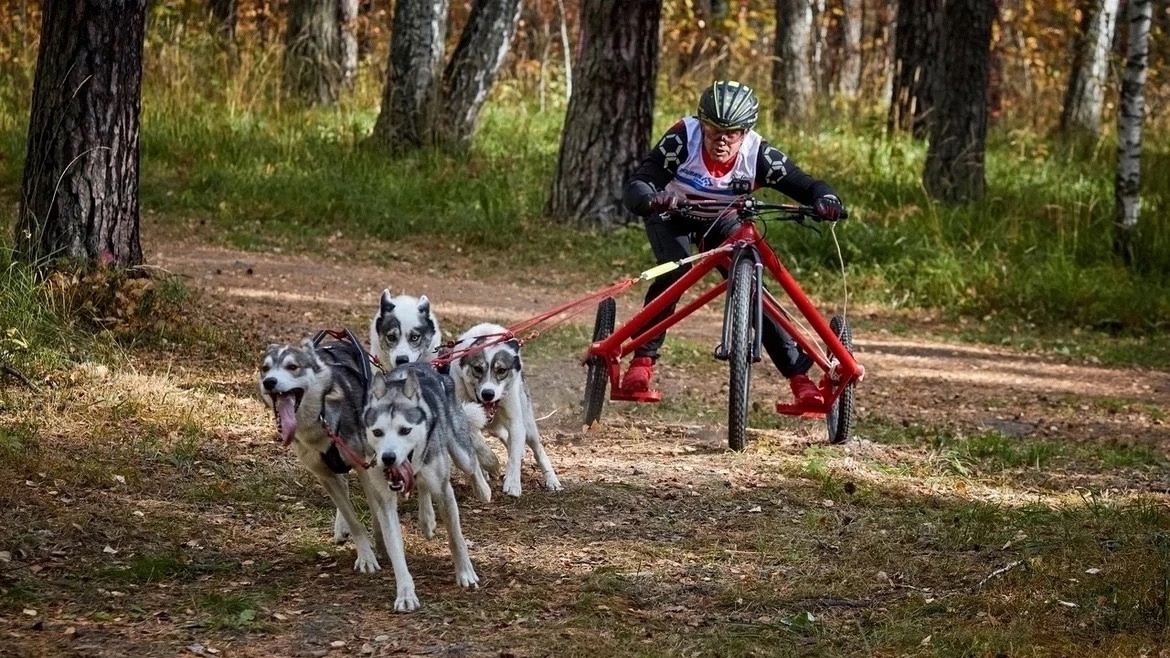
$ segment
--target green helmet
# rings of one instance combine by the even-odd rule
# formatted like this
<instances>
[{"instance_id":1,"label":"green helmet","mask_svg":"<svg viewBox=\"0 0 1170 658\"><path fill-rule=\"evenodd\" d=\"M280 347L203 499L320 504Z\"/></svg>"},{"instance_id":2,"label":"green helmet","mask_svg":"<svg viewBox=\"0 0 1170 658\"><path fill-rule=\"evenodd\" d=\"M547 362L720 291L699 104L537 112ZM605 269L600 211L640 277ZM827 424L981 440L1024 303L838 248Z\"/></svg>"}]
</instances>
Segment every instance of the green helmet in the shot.
<instances>
[{"instance_id":1,"label":"green helmet","mask_svg":"<svg viewBox=\"0 0 1170 658\"><path fill-rule=\"evenodd\" d=\"M729 80L721 80L715 82L704 91L699 101L698 110L699 118L723 129L751 129L759 117L759 101L752 89L738 82Z\"/></svg>"}]
</instances>

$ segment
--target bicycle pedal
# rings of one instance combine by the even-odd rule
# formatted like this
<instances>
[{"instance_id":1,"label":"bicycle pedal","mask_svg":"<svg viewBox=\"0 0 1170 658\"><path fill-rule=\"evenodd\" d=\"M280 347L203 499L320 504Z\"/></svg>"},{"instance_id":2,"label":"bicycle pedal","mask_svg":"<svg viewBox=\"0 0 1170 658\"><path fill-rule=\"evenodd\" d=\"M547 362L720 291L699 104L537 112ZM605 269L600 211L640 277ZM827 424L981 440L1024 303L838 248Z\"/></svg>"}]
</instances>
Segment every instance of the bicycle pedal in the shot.
<instances>
[{"instance_id":1,"label":"bicycle pedal","mask_svg":"<svg viewBox=\"0 0 1170 658\"><path fill-rule=\"evenodd\" d=\"M629 401L641 403L656 403L661 401L662 397L661 391L654 390L640 391L624 391L620 389L614 389L611 394L610 399L614 401Z\"/></svg>"}]
</instances>

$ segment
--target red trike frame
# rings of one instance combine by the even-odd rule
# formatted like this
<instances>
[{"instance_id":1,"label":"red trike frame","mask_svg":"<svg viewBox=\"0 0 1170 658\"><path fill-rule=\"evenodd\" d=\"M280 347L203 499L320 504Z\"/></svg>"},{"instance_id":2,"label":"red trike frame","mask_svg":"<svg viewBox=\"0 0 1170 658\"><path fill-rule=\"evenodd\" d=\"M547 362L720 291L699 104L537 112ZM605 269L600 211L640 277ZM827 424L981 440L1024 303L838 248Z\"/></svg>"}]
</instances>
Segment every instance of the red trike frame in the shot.
<instances>
[{"instance_id":1,"label":"red trike frame","mask_svg":"<svg viewBox=\"0 0 1170 658\"><path fill-rule=\"evenodd\" d=\"M864 369L842 343L757 229L754 219L740 219L740 224L720 246L705 252L679 279L606 338L591 344L586 357L597 356L605 360L608 371L610 399L644 402L656 402L662 397L659 391L634 393L624 392L619 388L621 359L656 335L671 327L726 291L729 282L725 279L664 319L634 336L640 326L676 301L708 273L720 266L729 272L734 254L740 246L753 245L765 270L773 276L828 349L836 364L832 364L801 328L790 320L771 296L764 293L762 302L766 314L781 326L825 373L818 384L824 400L823 405L809 406L776 404L777 412L788 415L821 416L827 413L846 388L864 377Z\"/></svg>"}]
</instances>

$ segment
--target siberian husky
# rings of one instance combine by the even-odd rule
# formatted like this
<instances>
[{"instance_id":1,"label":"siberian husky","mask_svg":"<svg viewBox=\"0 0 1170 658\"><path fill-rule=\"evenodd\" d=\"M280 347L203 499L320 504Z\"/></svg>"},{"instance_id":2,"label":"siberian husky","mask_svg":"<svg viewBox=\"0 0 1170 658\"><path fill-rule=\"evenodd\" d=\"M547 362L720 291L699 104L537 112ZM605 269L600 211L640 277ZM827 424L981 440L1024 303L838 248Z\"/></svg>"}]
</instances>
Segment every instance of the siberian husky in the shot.
<instances>
[{"instance_id":1,"label":"siberian husky","mask_svg":"<svg viewBox=\"0 0 1170 658\"><path fill-rule=\"evenodd\" d=\"M397 508L397 496L418 489L420 524L427 538L433 537L436 526L431 498L437 498L445 523L458 585L465 587L477 587L479 579L471 563L462 533L456 497L450 481L452 460L462 469L473 473L477 489L488 486L480 467L469 420L456 396L452 379L424 363L407 363L387 373L374 375L363 418L367 440L384 472L390 490L387 546L397 583L396 611L414 610L419 604L406 562Z\"/></svg>"},{"instance_id":2,"label":"siberian husky","mask_svg":"<svg viewBox=\"0 0 1170 658\"><path fill-rule=\"evenodd\" d=\"M340 544L351 533L357 551L356 570L369 574L381 568L369 537L349 498L346 475L352 468L357 468L362 487L370 507L375 536L384 544L392 537L383 521L388 493L386 485L378 472L368 470L364 462L370 455L361 415L365 404L369 380L367 355L350 333L350 340L318 344L320 337L305 341L299 346L273 344L266 349L259 372L260 398L273 410L282 446L293 445L300 461L320 482L337 508L334 524L334 539Z\"/></svg>"},{"instance_id":3,"label":"siberian husky","mask_svg":"<svg viewBox=\"0 0 1170 658\"><path fill-rule=\"evenodd\" d=\"M432 311L428 298L424 295L417 298L405 295L392 296L388 288L382 292L378 310L371 319L369 331L370 351L387 370L406 363L421 361L429 362L434 359L441 343L441 335L436 318Z\"/></svg>"},{"instance_id":4,"label":"siberian husky","mask_svg":"<svg viewBox=\"0 0 1170 658\"><path fill-rule=\"evenodd\" d=\"M454 349L456 357L452 362L451 373L456 383L456 391L461 401L481 404L487 419L486 431L499 437L507 448L507 460L502 490L505 494L516 497L521 495L521 464L526 443L532 450L536 461L544 476L546 489L555 491L563 489L540 440L529 391L523 379L519 342L514 339L499 342L508 331L500 325L482 323L471 328L461 336Z\"/></svg>"}]
</instances>

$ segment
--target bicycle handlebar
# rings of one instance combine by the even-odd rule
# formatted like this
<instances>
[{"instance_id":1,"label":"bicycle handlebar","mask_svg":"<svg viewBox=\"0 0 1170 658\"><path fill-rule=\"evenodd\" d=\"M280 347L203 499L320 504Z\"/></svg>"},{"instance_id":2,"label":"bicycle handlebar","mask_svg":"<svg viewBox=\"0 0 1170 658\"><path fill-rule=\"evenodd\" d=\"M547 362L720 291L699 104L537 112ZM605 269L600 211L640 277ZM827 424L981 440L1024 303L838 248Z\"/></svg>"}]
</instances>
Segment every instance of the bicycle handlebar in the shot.
<instances>
[{"instance_id":1,"label":"bicycle handlebar","mask_svg":"<svg viewBox=\"0 0 1170 658\"><path fill-rule=\"evenodd\" d=\"M783 221L793 221L800 222L806 217L820 222L833 221L820 216L813 206L794 204L783 204L764 201L749 197L740 197L729 201L715 200L682 200L673 212L684 212L692 210L734 211L738 214L745 214L757 217L761 217L764 213L775 214L771 219ZM840 220L848 219L848 211L843 209Z\"/></svg>"}]
</instances>

